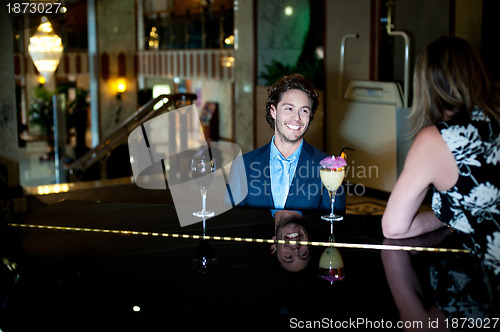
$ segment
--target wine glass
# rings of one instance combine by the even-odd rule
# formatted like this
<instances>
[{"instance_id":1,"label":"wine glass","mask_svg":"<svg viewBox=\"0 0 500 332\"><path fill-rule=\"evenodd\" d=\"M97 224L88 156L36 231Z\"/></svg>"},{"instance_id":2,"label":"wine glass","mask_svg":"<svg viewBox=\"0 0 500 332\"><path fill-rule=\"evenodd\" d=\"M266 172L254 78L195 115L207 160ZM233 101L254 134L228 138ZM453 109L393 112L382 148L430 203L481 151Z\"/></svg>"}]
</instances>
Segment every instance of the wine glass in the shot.
<instances>
[{"instance_id":1,"label":"wine glass","mask_svg":"<svg viewBox=\"0 0 500 332\"><path fill-rule=\"evenodd\" d=\"M193 215L197 217L208 218L215 216L215 212L209 211L206 210L206 202L208 187L211 183L213 179L215 172L215 160L207 153L195 155L192 159L191 166L191 174L195 182L199 185L202 198L202 211L193 212Z\"/></svg>"},{"instance_id":2,"label":"wine glass","mask_svg":"<svg viewBox=\"0 0 500 332\"><path fill-rule=\"evenodd\" d=\"M330 222L342 220L344 218L340 215L336 215L334 212L335 195L337 190L341 184L344 178L345 174L345 167L341 167L334 169L322 166L320 170L320 175L322 182L327 190L328 190L331 198L331 210L330 214L321 216L321 218Z\"/></svg>"}]
</instances>

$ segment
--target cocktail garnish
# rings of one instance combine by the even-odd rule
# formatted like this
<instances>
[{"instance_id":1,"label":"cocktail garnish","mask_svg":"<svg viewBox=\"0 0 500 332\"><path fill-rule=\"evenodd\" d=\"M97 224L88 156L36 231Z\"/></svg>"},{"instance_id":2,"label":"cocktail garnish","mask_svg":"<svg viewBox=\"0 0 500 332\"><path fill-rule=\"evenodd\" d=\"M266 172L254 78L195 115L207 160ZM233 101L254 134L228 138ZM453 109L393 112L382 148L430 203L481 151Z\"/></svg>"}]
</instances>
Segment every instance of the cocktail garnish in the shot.
<instances>
[{"instance_id":1,"label":"cocktail garnish","mask_svg":"<svg viewBox=\"0 0 500 332\"><path fill-rule=\"evenodd\" d=\"M344 158L340 157L336 157L333 155L328 157L327 157L320 161L320 165L326 168L333 169L331 170L340 168L345 167L347 163L346 162Z\"/></svg>"}]
</instances>

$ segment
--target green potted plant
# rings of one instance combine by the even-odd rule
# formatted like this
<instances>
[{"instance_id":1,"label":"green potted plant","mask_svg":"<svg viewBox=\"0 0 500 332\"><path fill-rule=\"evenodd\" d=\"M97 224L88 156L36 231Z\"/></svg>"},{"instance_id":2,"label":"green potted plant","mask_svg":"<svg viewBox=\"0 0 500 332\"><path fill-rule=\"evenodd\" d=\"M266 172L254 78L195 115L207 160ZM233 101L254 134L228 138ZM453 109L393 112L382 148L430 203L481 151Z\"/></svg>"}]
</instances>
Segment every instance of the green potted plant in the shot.
<instances>
[{"instance_id":1,"label":"green potted plant","mask_svg":"<svg viewBox=\"0 0 500 332\"><path fill-rule=\"evenodd\" d=\"M44 88L42 85L35 88L35 99L31 105L28 112L30 124L40 126L41 131L43 135L50 136L53 132L53 106L52 99L53 93Z\"/></svg>"},{"instance_id":2,"label":"green potted plant","mask_svg":"<svg viewBox=\"0 0 500 332\"><path fill-rule=\"evenodd\" d=\"M35 88L35 99L30 106L28 113L30 124L39 126L43 137L46 139L49 147L49 152L41 156L39 160L52 160L54 157L54 138L53 125L54 121L53 114L53 104L52 99L53 93L49 91L41 85Z\"/></svg>"}]
</instances>

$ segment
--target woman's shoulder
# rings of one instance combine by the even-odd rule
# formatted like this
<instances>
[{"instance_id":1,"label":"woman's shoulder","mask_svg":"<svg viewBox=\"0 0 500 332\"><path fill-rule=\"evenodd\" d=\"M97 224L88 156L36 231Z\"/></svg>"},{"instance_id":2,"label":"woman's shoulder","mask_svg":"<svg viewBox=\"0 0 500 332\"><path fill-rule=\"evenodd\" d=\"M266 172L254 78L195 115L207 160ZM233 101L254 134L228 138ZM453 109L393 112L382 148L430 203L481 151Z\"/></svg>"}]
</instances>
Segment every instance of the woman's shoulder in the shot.
<instances>
[{"instance_id":1,"label":"woman's shoulder","mask_svg":"<svg viewBox=\"0 0 500 332\"><path fill-rule=\"evenodd\" d=\"M421 129L415 138L411 146L408 157L411 161L420 165L419 167L428 164L433 164L437 160L441 160L445 154L449 153L449 149L440 132L434 124Z\"/></svg>"},{"instance_id":2,"label":"woman's shoulder","mask_svg":"<svg viewBox=\"0 0 500 332\"><path fill-rule=\"evenodd\" d=\"M411 145L410 149L408 153L407 161L418 164L421 167L430 163L440 157L448 148L442 137L440 132L434 124L423 128L419 131Z\"/></svg>"},{"instance_id":3,"label":"woman's shoulder","mask_svg":"<svg viewBox=\"0 0 500 332\"><path fill-rule=\"evenodd\" d=\"M442 140L441 134L439 129L438 129L437 125L431 125L421 129L414 139L414 145L419 145L419 146L423 145L427 146L427 145L436 143L436 141L441 140Z\"/></svg>"},{"instance_id":4,"label":"woman's shoulder","mask_svg":"<svg viewBox=\"0 0 500 332\"><path fill-rule=\"evenodd\" d=\"M410 150L407 160L410 173L415 174L426 174L422 175L439 190L446 190L452 187L456 182L458 178L458 170L454 156L449 146L445 141L437 127L433 125L424 128L417 134Z\"/></svg>"}]
</instances>

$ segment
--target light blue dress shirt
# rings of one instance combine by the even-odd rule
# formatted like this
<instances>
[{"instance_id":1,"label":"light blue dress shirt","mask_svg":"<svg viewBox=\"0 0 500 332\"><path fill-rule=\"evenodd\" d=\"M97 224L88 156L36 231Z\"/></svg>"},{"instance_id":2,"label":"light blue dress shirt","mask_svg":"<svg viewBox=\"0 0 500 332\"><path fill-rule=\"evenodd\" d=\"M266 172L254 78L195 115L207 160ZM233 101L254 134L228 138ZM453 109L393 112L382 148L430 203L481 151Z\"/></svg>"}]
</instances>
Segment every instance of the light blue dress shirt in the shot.
<instances>
[{"instance_id":1,"label":"light blue dress shirt","mask_svg":"<svg viewBox=\"0 0 500 332\"><path fill-rule=\"evenodd\" d=\"M285 205L291 183L293 179L304 141L302 140L300 144L293 154L285 159L274 143L275 137L273 136L270 148L270 169L271 191L275 209L283 209Z\"/></svg>"}]
</instances>

